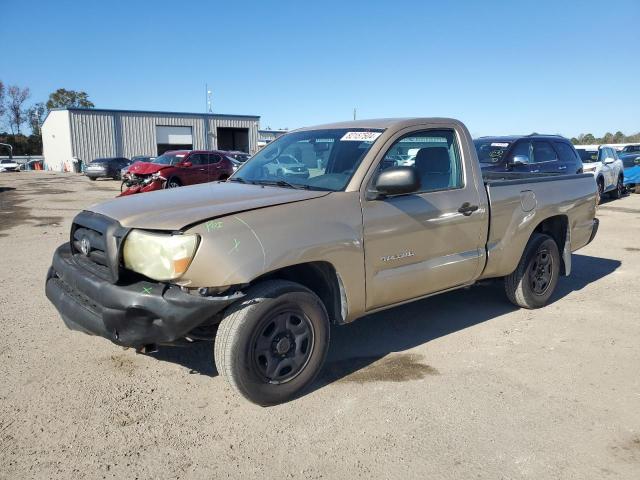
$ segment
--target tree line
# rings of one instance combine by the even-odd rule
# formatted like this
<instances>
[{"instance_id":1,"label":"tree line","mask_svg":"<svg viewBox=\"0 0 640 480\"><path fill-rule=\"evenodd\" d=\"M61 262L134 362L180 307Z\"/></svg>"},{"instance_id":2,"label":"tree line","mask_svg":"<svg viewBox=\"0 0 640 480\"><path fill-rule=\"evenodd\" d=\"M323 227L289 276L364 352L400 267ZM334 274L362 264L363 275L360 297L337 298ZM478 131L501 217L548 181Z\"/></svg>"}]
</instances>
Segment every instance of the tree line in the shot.
<instances>
[{"instance_id":1,"label":"tree line","mask_svg":"<svg viewBox=\"0 0 640 480\"><path fill-rule=\"evenodd\" d=\"M77 91L60 88L50 94L46 102L39 101L34 103L29 103L31 93L29 88L15 85L7 86L0 79L0 143L13 145L13 155L42 155L42 144L41 127L49 111L55 108L95 108L94 104L90 101L87 93L83 91ZM30 135L25 135L23 127L29 127ZM5 155L9 152L0 150L0 155Z\"/></svg>"},{"instance_id":2,"label":"tree line","mask_svg":"<svg viewBox=\"0 0 640 480\"><path fill-rule=\"evenodd\" d=\"M595 137L592 133L581 134L577 137L571 138L571 142L575 145L613 144L628 143L640 143L640 132L630 135L624 135L621 131L617 131L615 134L608 132L602 137Z\"/></svg>"}]
</instances>

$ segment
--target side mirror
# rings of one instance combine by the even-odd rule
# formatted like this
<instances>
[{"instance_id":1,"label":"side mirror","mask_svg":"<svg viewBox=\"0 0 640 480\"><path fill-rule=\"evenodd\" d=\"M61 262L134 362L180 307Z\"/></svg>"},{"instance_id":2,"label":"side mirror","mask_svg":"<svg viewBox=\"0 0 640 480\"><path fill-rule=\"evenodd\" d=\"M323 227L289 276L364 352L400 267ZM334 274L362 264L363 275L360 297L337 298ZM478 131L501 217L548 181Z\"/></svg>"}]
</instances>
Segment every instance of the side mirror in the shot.
<instances>
[{"instance_id":1,"label":"side mirror","mask_svg":"<svg viewBox=\"0 0 640 480\"><path fill-rule=\"evenodd\" d=\"M516 155L512 158L511 165L513 166L529 164L529 160L528 156L524 155Z\"/></svg>"},{"instance_id":2,"label":"side mirror","mask_svg":"<svg viewBox=\"0 0 640 480\"><path fill-rule=\"evenodd\" d=\"M187 167L187 168L192 166L192 162L187 160L182 162L181 161L181 166L183 167Z\"/></svg>"},{"instance_id":3,"label":"side mirror","mask_svg":"<svg viewBox=\"0 0 640 480\"><path fill-rule=\"evenodd\" d=\"M375 182L375 190L380 194L385 195L399 195L411 193L418 191L421 183L418 172L414 167L403 166L401 167L392 167L381 172Z\"/></svg>"},{"instance_id":4,"label":"side mirror","mask_svg":"<svg viewBox=\"0 0 640 480\"><path fill-rule=\"evenodd\" d=\"M605 164L613 164L615 161L615 159L613 158L606 158L604 161Z\"/></svg>"}]
</instances>

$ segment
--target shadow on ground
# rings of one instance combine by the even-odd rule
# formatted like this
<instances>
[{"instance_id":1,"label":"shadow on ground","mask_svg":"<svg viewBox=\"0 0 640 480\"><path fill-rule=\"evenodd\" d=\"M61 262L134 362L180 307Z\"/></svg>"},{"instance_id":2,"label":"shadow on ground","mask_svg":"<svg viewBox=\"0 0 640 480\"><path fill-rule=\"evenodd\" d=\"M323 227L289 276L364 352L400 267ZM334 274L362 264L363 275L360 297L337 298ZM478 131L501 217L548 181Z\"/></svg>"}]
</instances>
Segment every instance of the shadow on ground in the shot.
<instances>
[{"instance_id":1,"label":"shadow on ground","mask_svg":"<svg viewBox=\"0 0 640 480\"><path fill-rule=\"evenodd\" d=\"M507 301L501 282L497 281L490 284L451 292L414 302L365 317L347 325L333 327L331 331L331 343L324 369L312 390L317 389L336 381L352 381L360 383L368 381L404 381L438 373L437 369L421 363L418 355L410 354L395 355L379 361L391 353L403 352L433 340L487 321L513 311L517 308ZM574 254L572 275L561 279L551 302L555 302L610 274L622 264L616 260ZM213 361L213 349L211 343L200 343L185 347L163 347L152 356L159 360L173 362L183 365L193 373L213 376L217 374ZM376 362L376 371L366 368Z\"/></svg>"}]
</instances>

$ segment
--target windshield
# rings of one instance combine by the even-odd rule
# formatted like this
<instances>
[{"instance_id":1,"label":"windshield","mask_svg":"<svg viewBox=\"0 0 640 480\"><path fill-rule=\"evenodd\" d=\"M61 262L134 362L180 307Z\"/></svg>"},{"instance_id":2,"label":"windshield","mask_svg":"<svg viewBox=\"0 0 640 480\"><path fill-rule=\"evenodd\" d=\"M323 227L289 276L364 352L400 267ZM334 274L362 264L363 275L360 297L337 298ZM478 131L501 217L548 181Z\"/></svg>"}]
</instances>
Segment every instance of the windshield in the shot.
<instances>
[{"instance_id":1,"label":"windshield","mask_svg":"<svg viewBox=\"0 0 640 480\"><path fill-rule=\"evenodd\" d=\"M582 158L583 163L590 163L597 162L598 160L598 151L596 150L591 150L577 149L578 155L579 153L581 160Z\"/></svg>"},{"instance_id":2,"label":"windshield","mask_svg":"<svg viewBox=\"0 0 640 480\"><path fill-rule=\"evenodd\" d=\"M631 153L636 152L640 153L640 145L627 145L629 146L625 146L622 150L622 152L627 153Z\"/></svg>"},{"instance_id":3,"label":"windshield","mask_svg":"<svg viewBox=\"0 0 640 480\"><path fill-rule=\"evenodd\" d=\"M0 163L3 164L9 164L14 163L13 160L3 159Z\"/></svg>"},{"instance_id":4,"label":"windshield","mask_svg":"<svg viewBox=\"0 0 640 480\"><path fill-rule=\"evenodd\" d=\"M476 149L479 160L482 163L499 163L503 158L511 143L506 141L499 141L495 139L485 139L481 140L474 140L474 144Z\"/></svg>"},{"instance_id":5,"label":"windshield","mask_svg":"<svg viewBox=\"0 0 640 480\"><path fill-rule=\"evenodd\" d=\"M157 164L170 165L174 165L182 160L185 156L185 154L164 154L154 159L151 163Z\"/></svg>"},{"instance_id":6,"label":"windshield","mask_svg":"<svg viewBox=\"0 0 640 480\"><path fill-rule=\"evenodd\" d=\"M336 129L301 131L285 135L270 143L250 159L232 176L230 180L250 183L269 184L301 188L336 191L343 190L364 157L383 130L355 129Z\"/></svg>"}]
</instances>

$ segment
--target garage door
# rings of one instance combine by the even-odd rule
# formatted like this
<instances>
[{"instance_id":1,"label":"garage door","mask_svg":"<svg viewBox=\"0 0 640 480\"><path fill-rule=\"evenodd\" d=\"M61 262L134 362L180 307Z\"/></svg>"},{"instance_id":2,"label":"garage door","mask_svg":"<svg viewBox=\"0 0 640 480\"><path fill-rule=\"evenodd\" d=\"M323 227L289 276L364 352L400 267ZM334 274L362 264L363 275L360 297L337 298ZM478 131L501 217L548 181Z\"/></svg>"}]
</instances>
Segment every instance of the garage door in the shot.
<instances>
[{"instance_id":1,"label":"garage door","mask_svg":"<svg viewBox=\"0 0 640 480\"><path fill-rule=\"evenodd\" d=\"M174 126L156 126L157 155L160 155L169 150L189 150L193 148L193 144L192 127Z\"/></svg>"}]
</instances>

